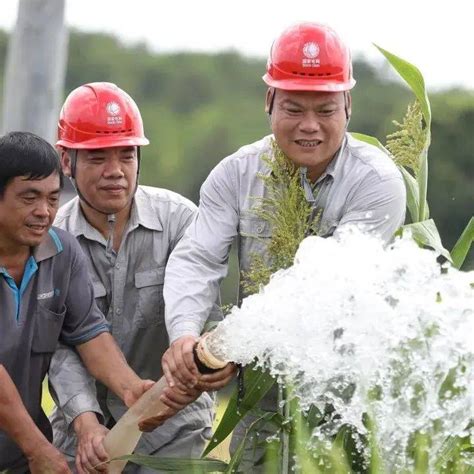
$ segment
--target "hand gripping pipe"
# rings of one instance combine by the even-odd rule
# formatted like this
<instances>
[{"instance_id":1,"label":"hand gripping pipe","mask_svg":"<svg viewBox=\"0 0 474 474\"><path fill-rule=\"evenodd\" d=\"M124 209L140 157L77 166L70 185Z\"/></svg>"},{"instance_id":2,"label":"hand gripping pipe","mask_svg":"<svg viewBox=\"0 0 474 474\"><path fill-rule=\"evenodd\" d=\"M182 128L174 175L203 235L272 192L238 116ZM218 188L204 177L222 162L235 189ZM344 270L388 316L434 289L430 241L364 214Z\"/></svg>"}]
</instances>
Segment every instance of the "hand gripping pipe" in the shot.
<instances>
[{"instance_id":1,"label":"hand gripping pipe","mask_svg":"<svg viewBox=\"0 0 474 474\"><path fill-rule=\"evenodd\" d=\"M138 427L139 421L153 416L168 407L161 402L160 397L164 389L168 386L165 377L161 377L150 389L141 396L129 410L125 413L108 433L104 440L104 445L110 459L112 459L131 454L135 448L142 434ZM194 353L195 361L201 373L209 373L227 366L227 361L222 361L211 352L209 348L208 340L216 331L211 333L207 333L199 339L194 349ZM109 474L120 474L128 461L114 461L109 464Z\"/></svg>"}]
</instances>

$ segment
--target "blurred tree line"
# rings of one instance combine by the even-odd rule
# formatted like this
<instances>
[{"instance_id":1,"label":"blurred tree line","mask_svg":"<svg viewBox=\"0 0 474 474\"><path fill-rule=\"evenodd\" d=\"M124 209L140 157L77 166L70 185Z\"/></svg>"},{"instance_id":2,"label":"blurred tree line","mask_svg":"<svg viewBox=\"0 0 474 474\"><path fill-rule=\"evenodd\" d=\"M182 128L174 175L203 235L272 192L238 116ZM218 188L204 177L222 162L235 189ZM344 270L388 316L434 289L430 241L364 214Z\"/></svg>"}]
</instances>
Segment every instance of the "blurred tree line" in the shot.
<instances>
[{"instance_id":1,"label":"blurred tree line","mask_svg":"<svg viewBox=\"0 0 474 474\"><path fill-rule=\"evenodd\" d=\"M153 53L143 44L125 45L114 36L73 31L70 38L65 95L74 88L86 82L101 81L114 82L132 95L140 107L145 125L145 131L152 144L143 150L141 183L172 189L197 202L200 185L217 162L244 144L253 142L269 132L268 120L264 112L265 85L261 79L265 69L265 59L246 58L233 51L211 54L188 53L184 52L164 54ZM474 182L474 91L450 90L430 94L433 115L432 140L429 156L429 186L428 193L431 215L436 221L446 248L451 249L473 212ZM362 59L355 59L354 74L358 82L353 92L353 113L349 130L376 136L384 144L386 135L395 129L392 120L401 120L412 97L408 90L384 69L379 71ZM8 35L0 30L0 85L2 85ZM472 252L464 268L474 268Z\"/></svg>"}]
</instances>

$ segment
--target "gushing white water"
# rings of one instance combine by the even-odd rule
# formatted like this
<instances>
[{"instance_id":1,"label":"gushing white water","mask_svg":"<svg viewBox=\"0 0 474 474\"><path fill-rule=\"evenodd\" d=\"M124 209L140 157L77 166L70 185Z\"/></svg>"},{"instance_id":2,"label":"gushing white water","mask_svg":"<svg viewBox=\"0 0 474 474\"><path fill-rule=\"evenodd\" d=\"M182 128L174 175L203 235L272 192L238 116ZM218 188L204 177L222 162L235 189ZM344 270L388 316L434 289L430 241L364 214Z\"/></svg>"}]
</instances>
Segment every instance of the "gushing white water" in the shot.
<instances>
[{"instance_id":1,"label":"gushing white water","mask_svg":"<svg viewBox=\"0 0 474 474\"><path fill-rule=\"evenodd\" d=\"M474 272L461 272L447 265L441 270L434 252L421 249L409 238L400 239L386 249L378 239L354 231L347 232L340 240L309 237L303 241L297 253L293 267L277 273L260 293L246 298L240 309L235 308L219 326L209 347L223 359L248 364L255 359L280 380L294 387L303 409L315 405L322 410L330 402L341 417L329 427L318 428L313 435L321 437L333 434L342 424L351 424L361 433L367 433L361 416L369 412L376 427L375 442L389 471L407 468L411 462L405 454L412 434L419 432L431 435L430 455L435 453L448 435L466 435L469 421L473 419L474 386L473 382Z\"/></svg>"}]
</instances>

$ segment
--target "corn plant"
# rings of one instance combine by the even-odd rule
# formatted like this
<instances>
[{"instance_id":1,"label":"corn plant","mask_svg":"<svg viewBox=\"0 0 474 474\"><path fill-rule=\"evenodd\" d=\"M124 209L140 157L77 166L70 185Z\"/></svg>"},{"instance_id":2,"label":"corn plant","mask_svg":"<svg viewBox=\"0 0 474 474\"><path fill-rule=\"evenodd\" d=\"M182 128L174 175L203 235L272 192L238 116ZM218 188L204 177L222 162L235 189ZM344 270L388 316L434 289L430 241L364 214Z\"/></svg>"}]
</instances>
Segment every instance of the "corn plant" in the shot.
<instances>
[{"instance_id":1,"label":"corn plant","mask_svg":"<svg viewBox=\"0 0 474 474\"><path fill-rule=\"evenodd\" d=\"M387 143L384 147L377 138L358 133L351 134L356 138L378 147L393 159L402 174L405 183L407 195L407 206L411 222L403 226L398 233L400 234L408 230L419 245L431 248L448 260L457 268L461 268L474 239L474 218L470 221L450 253L443 246L435 222L429 218L429 208L427 200L428 162L428 151L431 141L431 109L423 77L420 71L415 66L380 47L375 45L401 77L405 80L415 96L415 102L409 105L408 110L402 123L395 122L398 130L387 137Z\"/></svg>"}]
</instances>

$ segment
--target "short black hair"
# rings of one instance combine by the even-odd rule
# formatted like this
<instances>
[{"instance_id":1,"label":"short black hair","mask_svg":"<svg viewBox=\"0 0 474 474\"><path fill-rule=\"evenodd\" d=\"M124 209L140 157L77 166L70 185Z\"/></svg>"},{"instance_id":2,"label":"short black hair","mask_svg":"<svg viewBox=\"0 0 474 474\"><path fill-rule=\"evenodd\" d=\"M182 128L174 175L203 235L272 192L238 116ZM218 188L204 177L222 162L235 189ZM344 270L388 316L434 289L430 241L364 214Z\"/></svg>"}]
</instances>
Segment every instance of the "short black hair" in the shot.
<instances>
[{"instance_id":1,"label":"short black hair","mask_svg":"<svg viewBox=\"0 0 474 474\"><path fill-rule=\"evenodd\" d=\"M61 190L64 182L59 156L53 146L45 140L31 132L13 131L0 137L0 198L2 198L9 181L19 176L24 176L28 179L35 180L45 178L56 172L59 176Z\"/></svg>"}]
</instances>

